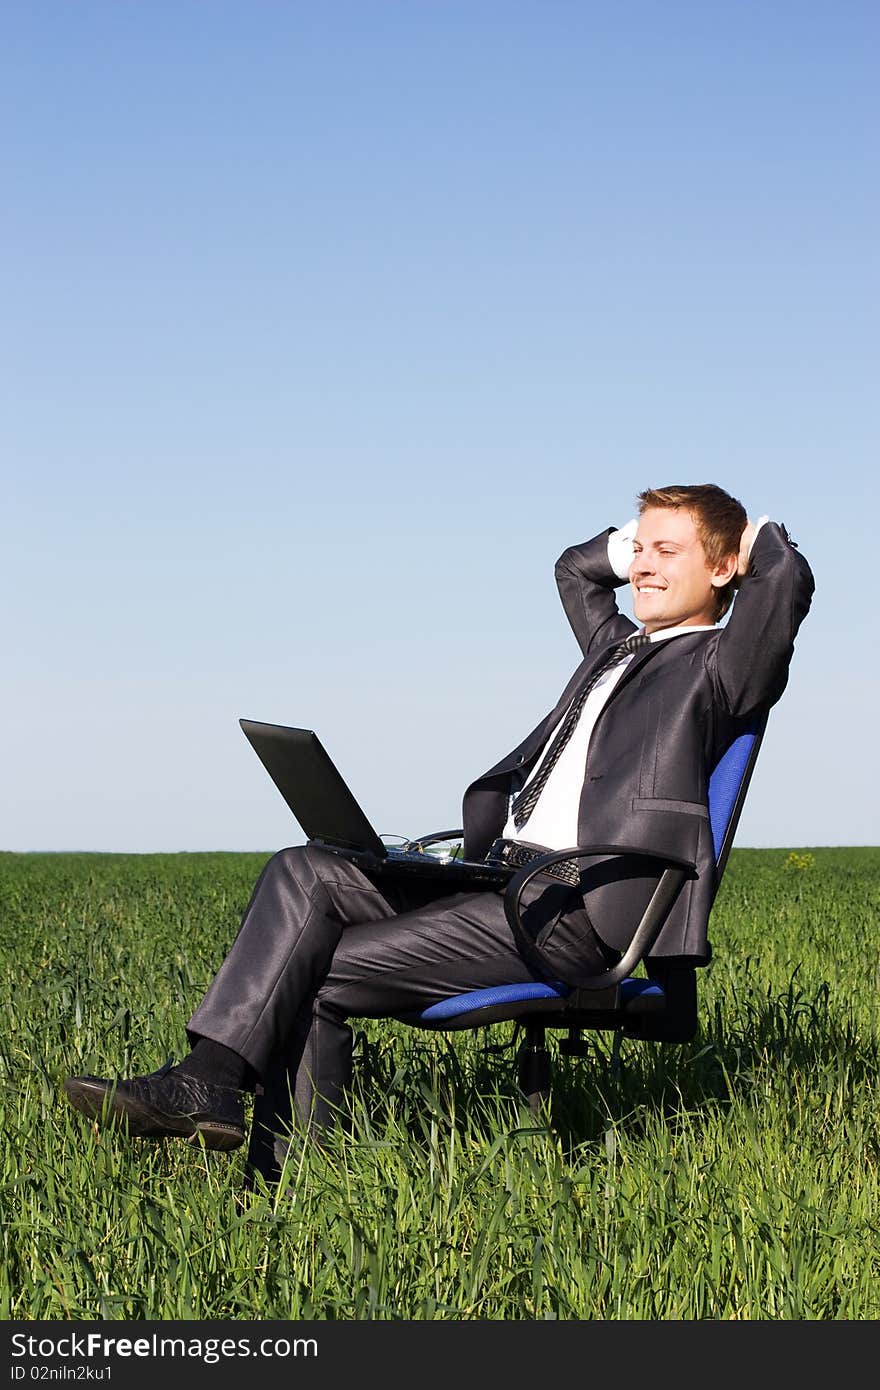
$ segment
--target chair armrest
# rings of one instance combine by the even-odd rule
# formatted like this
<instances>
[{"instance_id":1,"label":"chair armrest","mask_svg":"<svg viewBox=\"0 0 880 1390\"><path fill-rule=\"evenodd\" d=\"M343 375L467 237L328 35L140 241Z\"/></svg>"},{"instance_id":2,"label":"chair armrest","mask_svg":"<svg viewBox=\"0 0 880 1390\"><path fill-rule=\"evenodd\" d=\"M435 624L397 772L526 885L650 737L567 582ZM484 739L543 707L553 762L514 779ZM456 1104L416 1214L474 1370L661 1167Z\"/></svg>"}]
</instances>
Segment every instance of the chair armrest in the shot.
<instances>
[{"instance_id":1,"label":"chair armrest","mask_svg":"<svg viewBox=\"0 0 880 1390\"><path fill-rule=\"evenodd\" d=\"M525 958L538 968L544 979L559 979L579 990L600 990L615 986L628 976L652 946L684 881L695 874L696 867L693 861L624 845L591 845L550 852L539 856L517 872L507 885L504 895L505 914L517 945ZM550 865L567 860L604 856L621 855L656 861L665 866L655 889L628 947L616 965L598 975L571 978L561 975L556 962L552 962L526 930L522 921L520 907L523 891L533 878Z\"/></svg>"}]
</instances>

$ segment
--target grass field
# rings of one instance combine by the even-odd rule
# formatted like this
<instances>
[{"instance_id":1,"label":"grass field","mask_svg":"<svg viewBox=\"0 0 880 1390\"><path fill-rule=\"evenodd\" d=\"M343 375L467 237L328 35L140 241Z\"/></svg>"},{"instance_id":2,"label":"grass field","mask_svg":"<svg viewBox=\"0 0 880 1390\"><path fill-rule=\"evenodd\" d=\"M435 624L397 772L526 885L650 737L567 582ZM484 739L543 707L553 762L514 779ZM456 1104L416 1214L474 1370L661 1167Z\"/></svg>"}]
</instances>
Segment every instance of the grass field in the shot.
<instances>
[{"instance_id":1,"label":"grass field","mask_svg":"<svg viewBox=\"0 0 880 1390\"><path fill-rule=\"evenodd\" d=\"M511 1024L478 1034L434 1035L378 1021L363 1024L353 1130L320 1153L297 1147L278 1187L242 1192L243 1155L201 1154L178 1142L135 1141L96 1132L67 1106L60 1085L70 1073L124 1074L147 1071L183 1049L183 1025L230 941L265 855L0 855L0 987L4 1009L0 1064L3 1319L872 1319L880 1317L880 1185L878 1107L880 849L734 850L712 919L713 963L700 974L700 1033L682 1047L625 1041L620 1071L611 1071L609 1034L596 1034L592 1057L558 1062L551 1121L538 1128L517 1100L511 1054L487 1055L483 1047L509 1039Z\"/></svg>"}]
</instances>

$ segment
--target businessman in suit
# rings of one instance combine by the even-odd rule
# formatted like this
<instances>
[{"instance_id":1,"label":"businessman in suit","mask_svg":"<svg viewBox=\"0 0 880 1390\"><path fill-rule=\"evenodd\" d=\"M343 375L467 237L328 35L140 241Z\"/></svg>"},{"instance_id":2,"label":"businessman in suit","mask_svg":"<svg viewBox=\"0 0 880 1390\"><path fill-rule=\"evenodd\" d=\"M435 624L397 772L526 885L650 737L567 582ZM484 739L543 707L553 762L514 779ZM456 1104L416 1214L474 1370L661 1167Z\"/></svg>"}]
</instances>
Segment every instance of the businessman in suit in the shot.
<instances>
[{"instance_id":1,"label":"businessman in suit","mask_svg":"<svg viewBox=\"0 0 880 1390\"><path fill-rule=\"evenodd\" d=\"M588 843L625 845L691 861L697 873L684 884L651 951L655 961L701 965L708 959L707 922L715 886L715 861L707 806L708 774L745 722L776 704L786 686L796 633L810 605L814 582L809 567L782 526L765 518L752 522L739 502L714 484L649 489L640 495L638 519L565 551L555 566L559 593L584 656L553 708L520 745L468 787L463 800L464 855L519 866L544 851ZM76 1076L64 1083L69 1101L85 1115L106 1117L142 1137L176 1136L217 1149L233 1149L245 1139L243 1098L282 1054L294 1065L296 1117L317 1139L343 1110L351 1068L351 1017L389 1017L420 1010L444 998L495 984L533 981L537 970L516 947L498 889L462 892L370 872L339 856L307 844L273 854L260 876L232 947L186 1028L192 1049L180 1063L128 1081ZM524 923L561 977L600 972L620 958L657 882L642 860L612 855L583 869L571 860L533 878L524 898ZM629 581L636 624L618 611L614 590Z\"/></svg>"}]
</instances>

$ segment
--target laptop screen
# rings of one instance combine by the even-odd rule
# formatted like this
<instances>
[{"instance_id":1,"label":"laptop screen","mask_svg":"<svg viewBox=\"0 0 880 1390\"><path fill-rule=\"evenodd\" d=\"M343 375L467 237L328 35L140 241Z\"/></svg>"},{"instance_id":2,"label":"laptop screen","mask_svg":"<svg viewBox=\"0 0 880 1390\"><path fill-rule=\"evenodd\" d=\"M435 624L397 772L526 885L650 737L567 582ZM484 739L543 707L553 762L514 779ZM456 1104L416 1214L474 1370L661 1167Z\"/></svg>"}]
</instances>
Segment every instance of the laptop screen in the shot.
<instances>
[{"instance_id":1,"label":"laptop screen","mask_svg":"<svg viewBox=\"0 0 880 1390\"><path fill-rule=\"evenodd\" d=\"M309 839L318 840L347 849L369 851L383 858L388 854L386 847L372 826L314 731L240 719L242 729L290 809Z\"/></svg>"}]
</instances>

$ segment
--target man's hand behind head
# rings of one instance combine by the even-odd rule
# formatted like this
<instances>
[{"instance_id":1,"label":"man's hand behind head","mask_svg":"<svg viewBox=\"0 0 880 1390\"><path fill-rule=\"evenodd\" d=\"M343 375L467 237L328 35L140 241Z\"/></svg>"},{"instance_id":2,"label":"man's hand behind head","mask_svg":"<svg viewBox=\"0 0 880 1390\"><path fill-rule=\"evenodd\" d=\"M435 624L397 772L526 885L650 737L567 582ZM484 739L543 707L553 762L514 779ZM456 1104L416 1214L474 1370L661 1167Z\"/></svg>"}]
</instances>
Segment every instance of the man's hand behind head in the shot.
<instances>
[{"instance_id":1,"label":"man's hand behind head","mask_svg":"<svg viewBox=\"0 0 880 1390\"><path fill-rule=\"evenodd\" d=\"M749 520L744 528L740 542L736 575L741 578L747 573L752 545L758 530L757 524Z\"/></svg>"}]
</instances>

